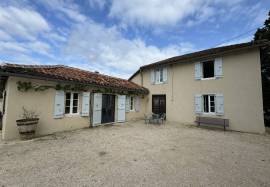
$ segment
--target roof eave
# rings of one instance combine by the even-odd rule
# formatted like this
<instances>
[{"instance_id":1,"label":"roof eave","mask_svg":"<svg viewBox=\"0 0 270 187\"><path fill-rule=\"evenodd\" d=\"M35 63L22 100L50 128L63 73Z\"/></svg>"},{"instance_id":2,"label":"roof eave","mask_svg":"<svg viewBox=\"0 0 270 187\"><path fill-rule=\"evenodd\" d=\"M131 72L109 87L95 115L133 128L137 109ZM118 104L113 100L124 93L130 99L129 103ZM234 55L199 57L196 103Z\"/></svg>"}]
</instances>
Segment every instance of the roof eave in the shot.
<instances>
[{"instance_id":1,"label":"roof eave","mask_svg":"<svg viewBox=\"0 0 270 187\"><path fill-rule=\"evenodd\" d=\"M136 76L140 71L141 70L159 66L162 66L174 64L181 62L183 63L188 61L189 62L193 62L197 61L206 60L217 57L221 55L226 55L231 53L245 50L250 49L263 47L268 45L269 47L270 43L270 42L262 41L264 42L248 42L245 44L250 44L251 45L243 46L222 52L220 52L213 54L206 54L202 56L198 57L188 57L185 59L178 59L176 58L181 56L179 56L173 57L153 63L146 65L140 67L128 80L130 80ZM237 45L241 45L239 44L234 44ZM229 46L225 46L223 47L227 47ZM197 52L202 52L200 51L199 51ZM198 53L196 52L195 52L193 53ZM246 43L242 43L244 44ZM192 54L191 52L190 54ZM187 53L186 55L188 55Z\"/></svg>"},{"instance_id":2,"label":"roof eave","mask_svg":"<svg viewBox=\"0 0 270 187\"><path fill-rule=\"evenodd\" d=\"M35 79L49 81L55 82L59 82L69 84L83 84L85 85L94 87L99 88L107 88L117 90L119 90L133 92L144 95L148 94L149 92L146 88L138 89L125 88L119 87L114 87L106 85L102 85L84 82L76 81L66 80L54 78L49 77L45 76L38 76L25 74L19 73L2 72L0 68L0 76L11 76L25 78Z\"/></svg>"}]
</instances>

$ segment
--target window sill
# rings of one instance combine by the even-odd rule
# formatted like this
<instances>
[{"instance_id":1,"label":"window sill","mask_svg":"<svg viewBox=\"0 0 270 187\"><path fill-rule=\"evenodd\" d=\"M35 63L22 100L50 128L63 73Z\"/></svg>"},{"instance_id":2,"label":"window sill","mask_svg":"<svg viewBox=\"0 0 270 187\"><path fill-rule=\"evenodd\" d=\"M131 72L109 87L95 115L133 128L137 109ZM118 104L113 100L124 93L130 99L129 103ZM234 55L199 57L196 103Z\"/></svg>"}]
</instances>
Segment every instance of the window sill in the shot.
<instances>
[{"instance_id":1,"label":"window sill","mask_svg":"<svg viewBox=\"0 0 270 187\"><path fill-rule=\"evenodd\" d=\"M224 114L216 113L196 113L197 115L208 116L224 116Z\"/></svg>"},{"instance_id":2,"label":"window sill","mask_svg":"<svg viewBox=\"0 0 270 187\"><path fill-rule=\"evenodd\" d=\"M74 113L76 114L65 114L65 117L77 117L81 115L78 113Z\"/></svg>"},{"instance_id":3,"label":"window sill","mask_svg":"<svg viewBox=\"0 0 270 187\"><path fill-rule=\"evenodd\" d=\"M208 78L202 78L199 80L214 80L218 78L216 77L212 77Z\"/></svg>"},{"instance_id":4,"label":"window sill","mask_svg":"<svg viewBox=\"0 0 270 187\"><path fill-rule=\"evenodd\" d=\"M166 84L166 82L155 82L154 85L159 85Z\"/></svg>"},{"instance_id":5,"label":"window sill","mask_svg":"<svg viewBox=\"0 0 270 187\"><path fill-rule=\"evenodd\" d=\"M216 116L218 114L214 113L201 113L201 115L210 116Z\"/></svg>"}]
</instances>

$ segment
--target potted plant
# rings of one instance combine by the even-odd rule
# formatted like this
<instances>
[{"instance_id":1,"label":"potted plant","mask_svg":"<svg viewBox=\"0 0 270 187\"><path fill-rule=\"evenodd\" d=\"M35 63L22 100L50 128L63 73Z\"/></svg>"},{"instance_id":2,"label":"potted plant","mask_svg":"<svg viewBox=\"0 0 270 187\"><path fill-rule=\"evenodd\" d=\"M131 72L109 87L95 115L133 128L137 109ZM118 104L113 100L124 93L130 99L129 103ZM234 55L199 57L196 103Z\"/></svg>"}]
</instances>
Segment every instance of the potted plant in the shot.
<instances>
[{"instance_id":1,"label":"potted plant","mask_svg":"<svg viewBox=\"0 0 270 187\"><path fill-rule=\"evenodd\" d=\"M35 111L30 111L23 107L23 110L22 119L16 120L17 126L20 134L23 139L27 139L32 138L34 137L37 125L39 120L38 115Z\"/></svg>"}]
</instances>

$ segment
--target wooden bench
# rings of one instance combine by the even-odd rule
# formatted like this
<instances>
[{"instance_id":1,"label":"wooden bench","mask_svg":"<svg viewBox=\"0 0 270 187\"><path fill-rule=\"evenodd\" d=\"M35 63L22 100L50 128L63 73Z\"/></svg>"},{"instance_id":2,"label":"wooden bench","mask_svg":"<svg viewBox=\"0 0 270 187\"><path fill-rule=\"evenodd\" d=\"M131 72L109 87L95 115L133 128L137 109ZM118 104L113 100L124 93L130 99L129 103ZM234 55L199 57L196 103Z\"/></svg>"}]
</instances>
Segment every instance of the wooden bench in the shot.
<instances>
[{"instance_id":1,"label":"wooden bench","mask_svg":"<svg viewBox=\"0 0 270 187\"><path fill-rule=\"evenodd\" d=\"M224 132L226 129L226 127L229 127L229 119L218 118L206 117L197 116L196 119L196 121L195 121L198 125L199 127L202 124L212 125L221 126L224 128Z\"/></svg>"}]
</instances>

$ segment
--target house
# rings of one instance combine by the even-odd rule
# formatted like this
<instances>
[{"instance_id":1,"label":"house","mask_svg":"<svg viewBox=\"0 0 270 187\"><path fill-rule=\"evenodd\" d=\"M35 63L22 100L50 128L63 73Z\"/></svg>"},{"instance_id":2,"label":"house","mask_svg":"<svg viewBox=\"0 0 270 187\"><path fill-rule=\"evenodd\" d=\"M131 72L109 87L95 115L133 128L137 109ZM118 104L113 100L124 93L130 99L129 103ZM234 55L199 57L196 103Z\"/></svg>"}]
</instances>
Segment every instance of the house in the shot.
<instances>
[{"instance_id":1,"label":"house","mask_svg":"<svg viewBox=\"0 0 270 187\"><path fill-rule=\"evenodd\" d=\"M269 44L258 42L245 43L209 49L171 58L140 67L128 80L117 78L66 66L58 65L51 66L41 65L30 65L4 64L0 65L1 91L3 95L2 110L3 114L2 125L2 139L14 139L20 137L15 123L21 116L23 107L29 110L33 110L38 113L40 118L37 130L38 135L50 134L54 132L63 131L117 122L122 122L144 118L145 114L158 113L156 114L166 113L166 120L173 122L179 122L193 124L196 116L204 116L229 119L230 123L229 129L237 131L259 133L265 132L263 116L263 108L260 59L260 48Z\"/></svg>"},{"instance_id":2,"label":"house","mask_svg":"<svg viewBox=\"0 0 270 187\"><path fill-rule=\"evenodd\" d=\"M41 65L29 65L7 64L2 64L0 67L1 85L4 99L3 104L3 119L2 138L6 140L15 139L19 137L16 121L21 118L23 106L28 110L35 111L39 116L39 122L36 133L39 135L45 135L60 131L63 131L116 122L123 122L136 119L140 117L145 113L144 109L140 104L142 99L149 93L147 89L132 82L122 79L99 74L98 72L91 72L66 66L58 65L51 66Z\"/></svg>"},{"instance_id":3,"label":"house","mask_svg":"<svg viewBox=\"0 0 270 187\"><path fill-rule=\"evenodd\" d=\"M256 43L255 42L245 43L209 49L171 58L140 67L139 70L132 75L129 80L142 86L148 89L149 93L143 100L142 105L145 105L145 113L166 113L167 121L187 123L194 123L196 116L205 116L229 119L230 124L229 129L237 131L259 133L265 132L263 113L263 106L261 77L260 54L260 48L267 44L260 42Z\"/></svg>"}]
</instances>

